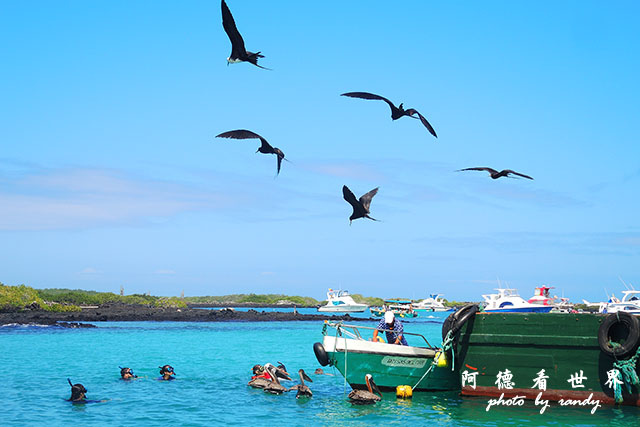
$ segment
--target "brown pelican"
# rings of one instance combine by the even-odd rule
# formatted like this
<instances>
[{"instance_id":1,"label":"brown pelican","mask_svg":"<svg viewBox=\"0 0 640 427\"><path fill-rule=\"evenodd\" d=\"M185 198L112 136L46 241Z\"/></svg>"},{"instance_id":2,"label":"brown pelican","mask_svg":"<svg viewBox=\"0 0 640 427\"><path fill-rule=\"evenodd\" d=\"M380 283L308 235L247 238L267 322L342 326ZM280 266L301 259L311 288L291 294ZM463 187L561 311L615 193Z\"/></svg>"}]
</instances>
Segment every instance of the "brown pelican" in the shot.
<instances>
[{"instance_id":1,"label":"brown pelican","mask_svg":"<svg viewBox=\"0 0 640 427\"><path fill-rule=\"evenodd\" d=\"M260 68L268 69L257 64L258 58L263 58L264 56L259 52L255 53L247 51L245 48L244 42L242 37L237 29L234 19L225 1L223 0L221 2L223 26L232 44L232 51L227 61L228 63L249 62Z\"/></svg>"},{"instance_id":2,"label":"brown pelican","mask_svg":"<svg viewBox=\"0 0 640 427\"><path fill-rule=\"evenodd\" d=\"M259 377L261 378L256 378L249 381L248 385L254 388L259 388L263 389L272 382L269 380L265 378Z\"/></svg>"},{"instance_id":3,"label":"brown pelican","mask_svg":"<svg viewBox=\"0 0 640 427\"><path fill-rule=\"evenodd\" d=\"M390 101L388 99L378 95L366 92L350 92L341 94L341 96L344 96L369 100L381 100L387 103L391 109L391 116L392 120L396 120L404 116L407 116L419 119L432 135L437 138L437 134L425 117L421 115L418 111L412 108L405 110L402 103L397 107ZM417 114L417 117L413 116Z\"/></svg>"},{"instance_id":4,"label":"brown pelican","mask_svg":"<svg viewBox=\"0 0 640 427\"><path fill-rule=\"evenodd\" d=\"M260 139L261 145L256 152L259 152L265 154L275 154L277 157L277 174L279 174L282 160L285 159L285 155L280 149L276 147L272 147L265 139L256 133L243 129L235 130L222 133L216 136L221 138L242 139Z\"/></svg>"},{"instance_id":5,"label":"brown pelican","mask_svg":"<svg viewBox=\"0 0 640 427\"><path fill-rule=\"evenodd\" d=\"M281 385L276 373L276 368L269 363L265 364L265 369L271 374L272 380L264 387L264 391L274 394L281 394L290 390L288 388Z\"/></svg>"},{"instance_id":6,"label":"brown pelican","mask_svg":"<svg viewBox=\"0 0 640 427\"><path fill-rule=\"evenodd\" d=\"M288 380L292 380L285 366L282 362L278 361L278 365L276 368L276 373L278 376L280 378Z\"/></svg>"},{"instance_id":7,"label":"brown pelican","mask_svg":"<svg viewBox=\"0 0 640 427\"><path fill-rule=\"evenodd\" d=\"M369 210L372 198L378 193L378 187L365 194L358 200L348 187L344 184L343 189L343 198L353 207L353 212L350 217L350 225L353 220L360 218L367 218L372 220L377 221L377 220L369 216L370 211Z\"/></svg>"},{"instance_id":8,"label":"brown pelican","mask_svg":"<svg viewBox=\"0 0 640 427\"><path fill-rule=\"evenodd\" d=\"M501 177L508 177L513 178L510 176L511 174L515 175L532 180L534 179L527 175L522 174L509 169L506 169L499 172L497 170L487 167L471 167L473 168L468 168L457 170L460 171L487 171L492 179L497 179Z\"/></svg>"},{"instance_id":9,"label":"brown pelican","mask_svg":"<svg viewBox=\"0 0 640 427\"><path fill-rule=\"evenodd\" d=\"M297 390L296 399L303 397L312 397L313 394L309 387L305 385L304 381L306 380L310 382L313 382L311 378L305 373L303 369L301 369L298 371L300 379L300 384L292 387L288 390Z\"/></svg>"},{"instance_id":10,"label":"brown pelican","mask_svg":"<svg viewBox=\"0 0 640 427\"><path fill-rule=\"evenodd\" d=\"M365 379L366 384L368 390L353 390L349 393L348 397L352 404L373 404L381 400L382 395L377 386L373 380L371 374L366 374Z\"/></svg>"}]
</instances>

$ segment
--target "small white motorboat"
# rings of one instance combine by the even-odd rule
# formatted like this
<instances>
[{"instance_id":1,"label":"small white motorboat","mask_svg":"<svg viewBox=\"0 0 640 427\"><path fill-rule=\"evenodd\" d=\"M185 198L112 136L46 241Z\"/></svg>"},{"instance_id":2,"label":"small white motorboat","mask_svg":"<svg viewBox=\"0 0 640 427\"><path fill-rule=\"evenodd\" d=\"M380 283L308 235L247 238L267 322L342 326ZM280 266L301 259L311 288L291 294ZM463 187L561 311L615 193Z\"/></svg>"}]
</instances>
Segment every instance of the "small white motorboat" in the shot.
<instances>
[{"instance_id":1,"label":"small white motorboat","mask_svg":"<svg viewBox=\"0 0 640 427\"><path fill-rule=\"evenodd\" d=\"M443 312L453 310L449 307L446 307L443 303L442 294L431 294L429 298L424 299L418 302L412 303L412 307L415 311L420 312Z\"/></svg>"},{"instance_id":2,"label":"small white motorboat","mask_svg":"<svg viewBox=\"0 0 640 427\"><path fill-rule=\"evenodd\" d=\"M335 290L329 289L327 293L327 304L318 308L319 313L320 312L348 313L353 312L364 312L369 306L365 304L356 303L346 290Z\"/></svg>"}]
</instances>

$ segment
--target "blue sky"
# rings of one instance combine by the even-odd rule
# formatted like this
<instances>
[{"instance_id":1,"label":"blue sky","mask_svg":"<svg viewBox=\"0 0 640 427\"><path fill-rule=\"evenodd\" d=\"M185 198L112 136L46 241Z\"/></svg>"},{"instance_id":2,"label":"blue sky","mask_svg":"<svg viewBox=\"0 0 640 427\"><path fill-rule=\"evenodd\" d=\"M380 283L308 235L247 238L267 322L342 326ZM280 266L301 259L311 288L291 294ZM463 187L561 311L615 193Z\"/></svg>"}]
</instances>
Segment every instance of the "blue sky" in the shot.
<instances>
[{"instance_id":1,"label":"blue sky","mask_svg":"<svg viewBox=\"0 0 640 427\"><path fill-rule=\"evenodd\" d=\"M336 1L308 2L227 0L248 50L263 52L265 71L248 64L225 65L231 45L222 27L219 1L122 1L2 2L0 9L0 279L4 284L88 289L174 295L215 295L245 292L298 294L322 298L328 286L366 295L420 298L437 291L454 300L478 300L501 281L528 297L537 285L548 284L574 301L605 299L605 291L620 293L623 281L640 286L640 152L638 122L640 115L640 34L636 20L640 7L634 2L527 2ZM392 121L386 104L338 96L347 91L370 91L419 110L439 132L437 141L414 119ZM284 151L289 160L275 178L276 157L255 153L259 141L216 139L218 133L241 128L253 130ZM370 214L381 221L357 220L349 227L350 207L341 197L344 183L358 196L379 186ZM517 170L536 179L491 179L483 172L455 172L472 165Z\"/></svg>"}]
</instances>

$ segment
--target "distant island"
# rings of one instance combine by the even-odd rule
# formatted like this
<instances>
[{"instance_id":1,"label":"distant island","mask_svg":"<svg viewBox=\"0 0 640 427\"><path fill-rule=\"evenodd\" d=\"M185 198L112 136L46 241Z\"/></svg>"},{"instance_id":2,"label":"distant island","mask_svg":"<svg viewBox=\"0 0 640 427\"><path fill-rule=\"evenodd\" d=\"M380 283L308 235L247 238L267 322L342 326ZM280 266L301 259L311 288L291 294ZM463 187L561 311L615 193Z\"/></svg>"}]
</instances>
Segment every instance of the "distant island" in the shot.
<instances>
[{"instance_id":1,"label":"distant island","mask_svg":"<svg viewBox=\"0 0 640 427\"><path fill-rule=\"evenodd\" d=\"M261 321L342 320L354 320L349 315L301 314L294 311L288 312L258 311L257 308L278 306L301 307L315 307L322 303L312 298L271 294L267 295L247 294L239 294L223 296L189 297L166 297L141 294L123 295L108 292L62 289L35 289L26 285L8 286L0 283L0 324L43 324L76 327L85 326L76 322L111 321L200 321L204 322L227 321ZM233 310L233 306L256 307L247 311ZM217 310L202 310L197 307L221 307ZM360 297L367 302L376 299Z\"/></svg>"}]
</instances>

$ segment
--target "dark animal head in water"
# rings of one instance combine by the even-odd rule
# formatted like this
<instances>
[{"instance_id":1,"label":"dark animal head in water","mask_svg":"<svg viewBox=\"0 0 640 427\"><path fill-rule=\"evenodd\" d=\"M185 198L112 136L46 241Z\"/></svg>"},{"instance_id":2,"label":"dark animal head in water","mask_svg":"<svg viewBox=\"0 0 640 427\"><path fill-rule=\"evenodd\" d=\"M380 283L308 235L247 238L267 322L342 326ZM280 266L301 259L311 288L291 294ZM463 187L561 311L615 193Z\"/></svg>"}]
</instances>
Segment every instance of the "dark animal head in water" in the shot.
<instances>
[{"instance_id":1,"label":"dark animal head in water","mask_svg":"<svg viewBox=\"0 0 640 427\"><path fill-rule=\"evenodd\" d=\"M81 384L80 383L74 384L73 385L69 378L68 382L71 387L71 395L70 400L75 401L84 399L85 395L87 391L85 387Z\"/></svg>"}]
</instances>

